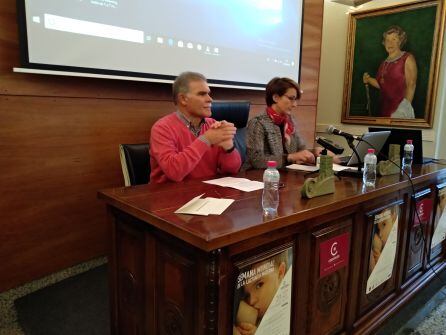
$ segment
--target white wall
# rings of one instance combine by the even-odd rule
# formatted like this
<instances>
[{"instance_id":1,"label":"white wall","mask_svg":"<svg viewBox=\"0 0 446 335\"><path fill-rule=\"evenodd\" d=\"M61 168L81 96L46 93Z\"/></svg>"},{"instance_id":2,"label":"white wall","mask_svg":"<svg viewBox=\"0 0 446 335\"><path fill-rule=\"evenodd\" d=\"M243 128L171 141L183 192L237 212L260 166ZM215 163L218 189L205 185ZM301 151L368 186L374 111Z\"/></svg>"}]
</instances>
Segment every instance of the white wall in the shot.
<instances>
[{"instance_id":1,"label":"white wall","mask_svg":"<svg viewBox=\"0 0 446 335\"><path fill-rule=\"evenodd\" d=\"M328 125L333 125L345 131L360 135L367 130L367 126L346 124L341 124L342 105L347 42L348 24L348 11L352 12L367 9L378 8L391 5L415 2L411 0L375 0L355 8L325 0L324 7L324 13L319 90L316 133L323 135ZM423 130L423 152L424 156L440 158L446 158L446 140L442 139L446 133L446 119L445 115L446 101L445 83L446 43L443 43L443 48L441 65L433 128ZM342 145L347 144L343 139L335 138L336 142Z\"/></svg>"}]
</instances>

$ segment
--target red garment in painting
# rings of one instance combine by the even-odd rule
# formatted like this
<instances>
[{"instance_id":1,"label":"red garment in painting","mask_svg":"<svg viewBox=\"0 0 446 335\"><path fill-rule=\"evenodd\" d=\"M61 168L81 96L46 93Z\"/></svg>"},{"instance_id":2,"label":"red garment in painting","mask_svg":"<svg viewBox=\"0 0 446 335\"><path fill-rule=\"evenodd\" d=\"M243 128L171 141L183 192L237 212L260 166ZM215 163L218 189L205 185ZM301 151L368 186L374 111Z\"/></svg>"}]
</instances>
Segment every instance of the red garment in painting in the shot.
<instances>
[{"instance_id":1,"label":"red garment in painting","mask_svg":"<svg viewBox=\"0 0 446 335\"><path fill-rule=\"evenodd\" d=\"M404 98L406 89L405 72L405 65L406 59L411 55L408 52L404 52L398 59L391 61L386 60L382 62L378 70L377 79L380 86L380 116L386 117L390 117L393 112L395 112L398 106Z\"/></svg>"}]
</instances>

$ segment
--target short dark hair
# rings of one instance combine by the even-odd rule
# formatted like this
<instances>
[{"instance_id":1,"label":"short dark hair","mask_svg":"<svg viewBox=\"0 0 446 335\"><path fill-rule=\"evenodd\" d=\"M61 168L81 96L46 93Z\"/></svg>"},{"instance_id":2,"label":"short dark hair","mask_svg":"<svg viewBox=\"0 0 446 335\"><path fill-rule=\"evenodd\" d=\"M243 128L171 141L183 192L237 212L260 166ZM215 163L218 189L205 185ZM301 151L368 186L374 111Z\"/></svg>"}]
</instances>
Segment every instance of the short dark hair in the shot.
<instances>
[{"instance_id":1,"label":"short dark hair","mask_svg":"<svg viewBox=\"0 0 446 335\"><path fill-rule=\"evenodd\" d=\"M175 104L176 105L178 101L178 94L181 93L188 93L189 89L189 83L192 81L207 81L206 77L200 73L187 71L189 72L184 72L179 75L175 80L172 88L173 100Z\"/></svg>"},{"instance_id":2,"label":"short dark hair","mask_svg":"<svg viewBox=\"0 0 446 335\"><path fill-rule=\"evenodd\" d=\"M298 83L293 80L289 78L284 77L280 78L281 77L275 77L269 81L266 87L266 95L265 97L267 106L270 107L274 104L273 96L276 94L282 97L290 87L296 89L297 94L296 99L300 99L302 92L300 88Z\"/></svg>"},{"instance_id":3,"label":"short dark hair","mask_svg":"<svg viewBox=\"0 0 446 335\"><path fill-rule=\"evenodd\" d=\"M400 41L400 48L402 48L405 44L407 41L407 34L400 26L394 25L392 26L391 26L383 33L383 37L382 42L384 44L386 36L390 34L395 33L397 34Z\"/></svg>"}]
</instances>

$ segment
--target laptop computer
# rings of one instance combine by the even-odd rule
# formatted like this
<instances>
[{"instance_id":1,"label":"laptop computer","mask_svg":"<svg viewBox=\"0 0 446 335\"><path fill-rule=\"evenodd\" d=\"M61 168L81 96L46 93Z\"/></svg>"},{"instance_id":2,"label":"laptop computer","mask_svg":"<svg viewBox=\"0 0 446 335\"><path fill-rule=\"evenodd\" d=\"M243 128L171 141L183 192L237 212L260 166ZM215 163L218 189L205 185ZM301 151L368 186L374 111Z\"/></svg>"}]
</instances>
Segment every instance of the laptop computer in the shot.
<instances>
[{"instance_id":1,"label":"laptop computer","mask_svg":"<svg viewBox=\"0 0 446 335\"><path fill-rule=\"evenodd\" d=\"M369 148L374 148L377 155L381 150L384 144L390 135L391 132L387 130L388 131L383 131L371 132L365 133L362 137L363 141L358 141L355 147L356 151L357 151L361 161L360 163L362 164L363 159L367 152ZM341 165L352 166L358 165L358 161L357 157L353 151L350 156L346 156L341 158Z\"/></svg>"},{"instance_id":2,"label":"laptop computer","mask_svg":"<svg viewBox=\"0 0 446 335\"><path fill-rule=\"evenodd\" d=\"M390 136L384 144L381 150L381 152L387 156L389 149L389 144L400 144L400 156L402 159L403 155L404 146L407 140L409 139L413 140L414 150L413 164L423 164L424 161L423 156L422 134L421 130L417 129L403 129L393 128L373 127L369 127L369 132L390 131ZM378 155L378 161L388 159L383 156Z\"/></svg>"}]
</instances>

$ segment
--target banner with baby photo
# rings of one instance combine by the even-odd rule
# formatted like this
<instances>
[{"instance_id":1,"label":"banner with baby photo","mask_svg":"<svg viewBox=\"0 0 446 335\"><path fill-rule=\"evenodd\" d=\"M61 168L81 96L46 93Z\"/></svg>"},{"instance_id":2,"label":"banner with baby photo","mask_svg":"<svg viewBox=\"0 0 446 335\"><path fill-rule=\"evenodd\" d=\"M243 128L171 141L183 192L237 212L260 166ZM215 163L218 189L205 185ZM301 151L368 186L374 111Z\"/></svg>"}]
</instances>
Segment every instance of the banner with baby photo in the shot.
<instances>
[{"instance_id":1,"label":"banner with baby photo","mask_svg":"<svg viewBox=\"0 0 446 335\"><path fill-rule=\"evenodd\" d=\"M446 239L446 209L445 211L446 203L446 186L439 189L438 192L437 205L432 240L431 245L431 249L434 248Z\"/></svg>"},{"instance_id":2,"label":"banner with baby photo","mask_svg":"<svg viewBox=\"0 0 446 335\"><path fill-rule=\"evenodd\" d=\"M289 246L284 249L265 254L257 257L254 257L236 265L239 269L235 284L233 318L233 335L249 334L264 335L276 334L277 335L290 335L291 314L292 278L293 246Z\"/></svg>"},{"instance_id":3,"label":"banner with baby photo","mask_svg":"<svg viewBox=\"0 0 446 335\"><path fill-rule=\"evenodd\" d=\"M398 231L399 209L399 205L398 204L388 207L374 214L373 219L373 230L372 228L369 268L366 290L366 294L368 294L387 280L391 278L396 258Z\"/></svg>"}]
</instances>

